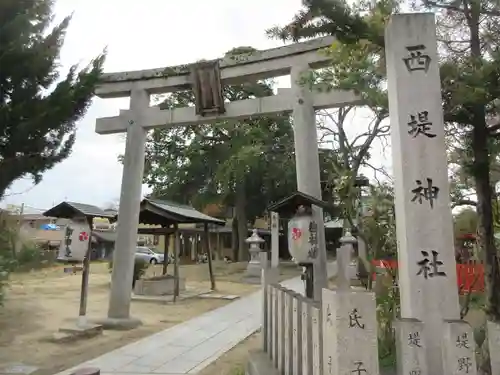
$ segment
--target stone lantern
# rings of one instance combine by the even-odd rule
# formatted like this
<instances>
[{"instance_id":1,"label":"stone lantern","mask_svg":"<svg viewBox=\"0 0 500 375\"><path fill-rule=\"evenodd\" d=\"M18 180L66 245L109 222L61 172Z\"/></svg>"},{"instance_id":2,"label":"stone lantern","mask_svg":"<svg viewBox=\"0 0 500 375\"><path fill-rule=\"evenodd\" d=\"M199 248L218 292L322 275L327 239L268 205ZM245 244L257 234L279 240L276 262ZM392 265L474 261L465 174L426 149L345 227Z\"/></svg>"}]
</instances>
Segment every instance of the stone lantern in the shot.
<instances>
[{"instance_id":1,"label":"stone lantern","mask_svg":"<svg viewBox=\"0 0 500 375\"><path fill-rule=\"evenodd\" d=\"M257 229L254 229L252 235L244 241L249 244L250 260L247 267L246 272L246 278L255 280L255 281L260 283L262 267L259 254L262 250L260 245L265 242L258 234Z\"/></svg>"}]
</instances>

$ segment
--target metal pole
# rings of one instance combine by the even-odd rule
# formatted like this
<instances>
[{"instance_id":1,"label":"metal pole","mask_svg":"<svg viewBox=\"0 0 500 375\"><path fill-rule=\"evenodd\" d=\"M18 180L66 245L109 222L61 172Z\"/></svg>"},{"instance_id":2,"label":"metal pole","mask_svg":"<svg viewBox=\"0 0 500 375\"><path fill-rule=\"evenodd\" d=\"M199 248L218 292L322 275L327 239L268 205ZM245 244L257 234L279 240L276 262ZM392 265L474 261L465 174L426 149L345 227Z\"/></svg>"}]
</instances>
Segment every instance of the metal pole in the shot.
<instances>
[{"instance_id":1,"label":"metal pole","mask_svg":"<svg viewBox=\"0 0 500 375\"><path fill-rule=\"evenodd\" d=\"M93 221L93 217L87 217L87 221L89 225L89 239L86 253L83 260L83 265L81 287L80 299L79 316L77 324L80 327L84 327L87 323L86 319L86 315L88 292L88 288L90 268L90 257L91 253L92 233L93 229L92 227Z\"/></svg>"},{"instance_id":2,"label":"metal pole","mask_svg":"<svg viewBox=\"0 0 500 375\"><path fill-rule=\"evenodd\" d=\"M168 251L169 247L170 235L166 233L164 235L164 261L162 267L162 275L166 275L167 273L168 262L169 258Z\"/></svg>"},{"instance_id":3,"label":"metal pole","mask_svg":"<svg viewBox=\"0 0 500 375\"><path fill-rule=\"evenodd\" d=\"M210 247L209 242L209 238L208 223L204 223L204 244L205 250L207 254L208 259L209 273L211 285L211 290L215 290L216 288L215 280L213 272L212 261L212 256Z\"/></svg>"},{"instance_id":4,"label":"metal pole","mask_svg":"<svg viewBox=\"0 0 500 375\"><path fill-rule=\"evenodd\" d=\"M307 298L314 299L314 265L309 263L298 264L303 267L303 273L301 274L301 278L304 282L305 286L305 295Z\"/></svg>"},{"instance_id":5,"label":"metal pole","mask_svg":"<svg viewBox=\"0 0 500 375\"><path fill-rule=\"evenodd\" d=\"M180 237L177 223L175 223L174 226L174 234L175 238L174 245L174 258L175 256L174 263L174 302L176 302L177 298L178 297L180 293L179 288L179 258L180 248L179 250L180 244Z\"/></svg>"}]
</instances>

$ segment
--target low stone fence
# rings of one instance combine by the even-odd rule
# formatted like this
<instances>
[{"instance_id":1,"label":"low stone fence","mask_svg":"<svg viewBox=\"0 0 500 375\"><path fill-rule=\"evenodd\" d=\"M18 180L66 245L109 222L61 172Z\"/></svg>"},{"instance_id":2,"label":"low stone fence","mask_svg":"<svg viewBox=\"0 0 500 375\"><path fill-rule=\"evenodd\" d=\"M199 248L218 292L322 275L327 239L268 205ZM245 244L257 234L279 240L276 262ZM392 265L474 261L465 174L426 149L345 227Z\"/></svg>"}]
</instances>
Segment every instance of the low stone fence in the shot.
<instances>
[{"instance_id":1,"label":"low stone fence","mask_svg":"<svg viewBox=\"0 0 500 375\"><path fill-rule=\"evenodd\" d=\"M264 299L265 313L262 331L264 350L279 373L290 374L306 374L319 375L322 366L321 339L322 327L320 323L321 308L319 304L293 291L276 284L266 286Z\"/></svg>"},{"instance_id":2,"label":"low stone fence","mask_svg":"<svg viewBox=\"0 0 500 375\"><path fill-rule=\"evenodd\" d=\"M316 302L278 284L275 274L277 270L263 267L262 351L251 353L246 375L341 375L345 374L362 375L379 375L377 310L374 292L352 288L332 290L323 288L321 302ZM439 345L443 371L440 375L483 374L477 369L476 358L476 344L473 331L469 324L460 320L453 321L433 322L424 329L424 323L416 319L400 319L394 323L398 362L397 375L437 375L428 373L427 362L434 360L436 343L426 342L428 329L439 329L443 331L443 338ZM500 375L500 330L498 324L489 322L487 342L495 354L491 359L491 375ZM262 258L263 265L267 264L266 259Z\"/></svg>"}]
</instances>

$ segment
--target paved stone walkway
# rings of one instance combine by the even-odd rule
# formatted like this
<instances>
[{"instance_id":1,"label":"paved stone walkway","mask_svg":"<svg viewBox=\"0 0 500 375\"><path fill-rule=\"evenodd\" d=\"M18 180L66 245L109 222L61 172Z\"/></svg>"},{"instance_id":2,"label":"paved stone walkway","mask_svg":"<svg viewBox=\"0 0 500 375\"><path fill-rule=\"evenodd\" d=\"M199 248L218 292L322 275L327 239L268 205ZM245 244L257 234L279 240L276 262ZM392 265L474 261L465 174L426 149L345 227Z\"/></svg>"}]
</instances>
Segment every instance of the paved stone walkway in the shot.
<instances>
[{"instance_id":1,"label":"paved stone walkway","mask_svg":"<svg viewBox=\"0 0 500 375\"><path fill-rule=\"evenodd\" d=\"M178 375L185 374L196 374L240 342L258 330L261 324L262 304L262 291L257 291L250 295L165 330L152 335L62 372L56 375L69 375L74 369L84 367L99 367L102 375L137 375L160 374ZM303 293L304 287L300 277L296 277L280 283L286 287ZM336 262L328 264L328 272L330 276L336 273Z\"/></svg>"},{"instance_id":2,"label":"paved stone walkway","mask_svg":"<svg viewBox=\"0 0 500 375\"><path fill-rule=\"evenodd\" d=\"M97 367L101 369L101 374L123 375L170 374L195 374L246 338L255 332L260 328L262 311L261 306L262 292L258 291L246 297L160 332L81 364L76 367ZM289 288L303 293L303 283L299 277L280 283ZM56 375L67 375L72 372L73 368Z\"/></svg>"}]
</instances>

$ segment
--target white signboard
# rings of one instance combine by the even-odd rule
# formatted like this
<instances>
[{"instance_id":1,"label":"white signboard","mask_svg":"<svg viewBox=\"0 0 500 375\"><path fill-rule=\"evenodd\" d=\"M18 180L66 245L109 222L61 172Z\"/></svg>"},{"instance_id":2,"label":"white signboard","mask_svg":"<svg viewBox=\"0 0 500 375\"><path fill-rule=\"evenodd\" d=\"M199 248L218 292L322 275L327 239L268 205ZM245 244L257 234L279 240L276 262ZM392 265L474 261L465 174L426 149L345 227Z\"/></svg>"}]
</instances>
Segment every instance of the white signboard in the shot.
<instances>
[{"instance_id":1,"label":"white signboard","mask_svg":"<svg viewBox=\"0 0 500 375\"><path fill-rule=\"evenodd\" d=\"M291 219L289 223L288 230L289 231L288 236L289 250L296 263L312 263L318 254L317 223L313 221L311 216L299 216Z\"/></svg>"},{"instance_id":2,"label":"white signboard","mask_svg":"<svg viewBox=\"0 0 500 375\"><path fill-rule=\"evenodd\" d=\"M63 231L63 237L59 249L58 260L74 261L83 261L87 251L90 238L90 228L85 217L81 219L72 219Z\"/></svg>"}]
</instances>

